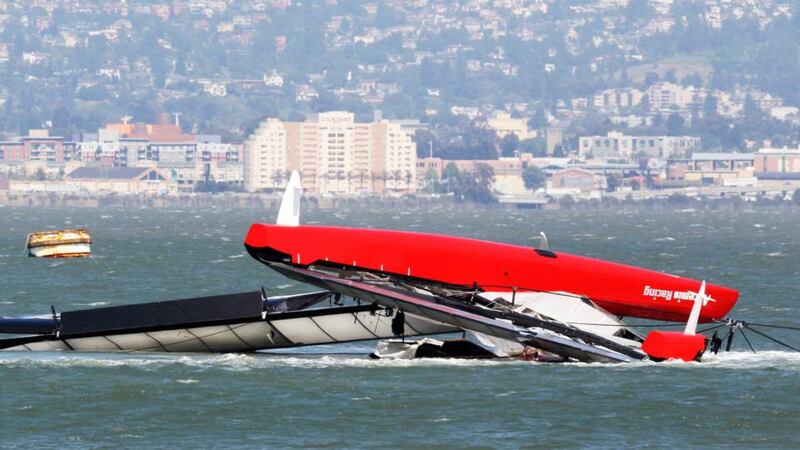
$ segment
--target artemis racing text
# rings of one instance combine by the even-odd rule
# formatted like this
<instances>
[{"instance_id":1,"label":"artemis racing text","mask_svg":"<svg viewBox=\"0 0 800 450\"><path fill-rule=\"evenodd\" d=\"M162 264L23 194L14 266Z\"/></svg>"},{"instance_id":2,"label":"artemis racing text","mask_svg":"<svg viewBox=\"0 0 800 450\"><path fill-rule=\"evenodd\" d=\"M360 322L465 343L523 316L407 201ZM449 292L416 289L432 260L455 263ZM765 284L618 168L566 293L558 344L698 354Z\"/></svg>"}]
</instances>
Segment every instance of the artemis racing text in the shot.
<instances>
[{"instance_id":1,"label":"artemis racing text","mask_svg":"<svg viewBox=\"0 0 800 450\"><path fill-rule=\"evenodd\" d=\"M648 285L644 286L643 295L648 297L652 297L653 299L662 298L667 301L675 300L680 301L689 300L693 301L697 295L695 292L687 291L675 291L653 288Z\"/></svg>"}]
</instances>

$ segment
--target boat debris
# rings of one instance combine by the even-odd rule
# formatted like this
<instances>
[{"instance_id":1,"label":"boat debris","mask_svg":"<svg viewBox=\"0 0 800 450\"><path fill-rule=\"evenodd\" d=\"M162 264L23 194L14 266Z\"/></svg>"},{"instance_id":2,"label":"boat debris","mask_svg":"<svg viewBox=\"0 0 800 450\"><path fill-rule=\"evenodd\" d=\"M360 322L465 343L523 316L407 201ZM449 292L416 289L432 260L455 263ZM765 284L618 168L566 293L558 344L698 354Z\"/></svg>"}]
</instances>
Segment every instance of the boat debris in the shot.
<instances>
[{"instance_id":1,"label":"boat debris","mask_svg":"<svg viewBox=\"0 0 800 450\"><path fill-rule=\"evenodd\" d=\"M39 231L28 234L26 242L26 247L27 255L31 257L58 258L65 258L86 257L91 256L91 237L88 229L84 228L68 229Z\"/></svg>"}]
</instances>

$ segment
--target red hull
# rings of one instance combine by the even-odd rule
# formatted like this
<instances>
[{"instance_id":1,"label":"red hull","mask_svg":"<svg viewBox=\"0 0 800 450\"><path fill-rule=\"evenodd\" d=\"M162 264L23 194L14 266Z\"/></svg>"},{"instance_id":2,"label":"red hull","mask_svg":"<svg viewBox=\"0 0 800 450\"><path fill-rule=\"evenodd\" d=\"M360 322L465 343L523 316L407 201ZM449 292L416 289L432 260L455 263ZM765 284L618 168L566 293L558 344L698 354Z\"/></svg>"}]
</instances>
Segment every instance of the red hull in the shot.
<instances>
[{"instance_id":1,"label":"red hull","mask_svg":"<svg viewBox=\"0 0 800 450\"><path fill-rule=\"evenodd\" d=\"M290 227L265 224L252 224L244 243L252 254L264 260L278 260L284 255L290 256L293 264L305 266L325 261L329 263L456 285L469 286L477 285L487 291L561 291L588 297L614 315L674 321L686 321L693 303L691 294L700 288L700 281L630 266L562 253L548 255L532 248L457 237L396 231L317 226ZM737 291L726 287L707 284L706 293L714 299L702 308L700 320L704 322L723 318L734 307L739 295Z\"/></svg>"}]
</instances>

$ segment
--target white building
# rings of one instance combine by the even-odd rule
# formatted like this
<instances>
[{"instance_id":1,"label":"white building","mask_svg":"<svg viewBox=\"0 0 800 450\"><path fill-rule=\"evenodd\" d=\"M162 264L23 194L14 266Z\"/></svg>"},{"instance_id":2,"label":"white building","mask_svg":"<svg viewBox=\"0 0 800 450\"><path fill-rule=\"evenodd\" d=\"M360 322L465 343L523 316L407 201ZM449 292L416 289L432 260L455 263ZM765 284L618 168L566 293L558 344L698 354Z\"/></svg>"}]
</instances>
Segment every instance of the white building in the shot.
<instances>
[{"instance_id":1,"label":"white building","mask_svg":"<svg viewBox=\"0 0 800 450\"><path fill-rule=\"evenodd\" d=\"M529 132L526 119L520 118L514 118L509 112L501 111L496 111L492 117L487 120L488 126L494 130L499 138L503 138L510 134L514 134L521 140L527 139L534 136L536 134Z\"/></svg>"},{"instance_id":2,"label":"white building","mask_svg":"<svg viewBox=\"0 0 800 450\"><path fill-rule=\"evenodd\" d=\"M615 111L622 109L629 109L641 103L644 93L638 89L632 88L626 88L624 89L606 89L594 95L593 100L593 106L599 109Z\"/></svg>"},{"instance_id":3,"label":"white building","mask_svg":"<svg viewBox=\"0 0 800 450\"><path fill-rule=\"evenodd\" d=\"M296 170L300 172L305 190L318 193L351 194L366 192L414 192L416 184L416 145L412 138L414 133L403 123L382 120L370 123L357 123L353 113L341 111L319 113L315 120L303 122L283 122L278 119L266 119L246 141L244 147L244 166L245 188L251 192L269 188L276 189L285 185L289 171Z\"/></svg>"},{"instance_id":4,"label":"white building","mask_svg":"<svg viewBox=\"0 0 800 450\"><path fill-rule=\"evenodd\" d=\"M318 126L317 155L317 185L320 186L322 192L333 193L350 193L351 178L354 174L356 155L355 128L354 113L336 111L319 114L317 122Z\"/></svg>"},{"instance_id":5,"label":"white building","mask_svg":"<svg viewBox=\"0 0 800 450\"><path fill-rule=\"evenodd\" d=\"M260 124L258 128L248 137L244 144L243 172L245 190L253 192L267 188L279 188L284 185L283 180L288 169L287 158L288 147L286 130L282 121L274 118L268 118Z\"/></svg>"},{"instance_id":6,"label":"white building","mask_svg":"<svg viewBox=\"0 0 800 450\"><path fill-rule=\"evenodd\" d=\"M386 124L386 128L383 146L385 149L385 156L382 166L382 171L389 175L385 186L386 190L401 192L412 190L412 186L416 186L416 166L417 162L416 153L416 143L413 141L411 133L407 132L400 124L382 122Z\"/></svg>"},{"instance_id":7,"label":"white building","mask_svg":"<svg viewBox=\"0 0 800 450\"><path fill-rule=\"evenodd\" d=\"M284 83L284 78L274 70L269 74L264 73L263 77L265 85L269 87L275 87L279 88L283 87Z\"/></svg>"},{"instance_id":8,"label":"white building","mask_svg":"<svg viewBox=\"0 0 800 450\"><path fill-rule=\"evenodd\" d=\"M686 156L693 151L700 149L700 138L689 136L630 136L617 132L610 132L605 136L593 136L579 137L579 154L583 157L590 156L603 158L626 157L633 157L639 155L644 155L655 158L669 158L675 156Z\"/></svg>"},{"instance_id":9,"label":"white building","mask_svg":"<svg viewBox=\"0 0 800 450\"><path fill-rule=\"evenodd\" d=\"M676 107L680 110L686 110L695 105L702 105L707 95L707 91L691 86L683 86L667 82L659 82L650 86L647 91L648 100L652 111L668 111L672 110Z\"/></svg>"},{"instance_id":10,"label":"white building","mask_svg":"<svg viewBox=\"0 0 800 450\"><path fill-rule=\"evenodd\" d=\"M209 83L204 86L204 92L211 96L218 97L225 97L227 94L227 89L225 84L221 83Z\"/></svg>"}]
</instances>

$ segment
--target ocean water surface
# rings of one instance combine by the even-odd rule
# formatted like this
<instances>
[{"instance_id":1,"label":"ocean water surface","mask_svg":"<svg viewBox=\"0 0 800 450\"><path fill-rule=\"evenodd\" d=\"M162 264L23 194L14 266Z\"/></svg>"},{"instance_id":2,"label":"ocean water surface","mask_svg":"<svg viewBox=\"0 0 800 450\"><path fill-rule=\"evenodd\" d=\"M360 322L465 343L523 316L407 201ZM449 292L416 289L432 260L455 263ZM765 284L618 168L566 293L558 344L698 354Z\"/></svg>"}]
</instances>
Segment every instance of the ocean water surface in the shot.
<instances>
[{"instance_id":1,"label":"ocean water surface","mask_svg":"<svg viewBox=\"0 0 800 450\"><path fill-rule=\"evenodd\" d=\"M787 447L800 447L800 355L750 333L756 355L738 338L732 352L706 356L704 363L567 364L555 365L508 361L375 361L367 358L374 342L258 354L199 355L38 353L0 352L0 447L312 447L458 448L469 447ZM262 285L271 293L295 293L310 289L270 271L247 256L241 242L251 222L272 221L277 211L212 208L201 210L0 208L0 315L45 314L53 304L61 311L258 289ZM800 310L797 299L800 276L799 210L757 209L726 210L625 208L617 210L511 211L450 208L391 210L352 207L304 212L302 222L401 229L459 235L533 246L540 230L546 232L553 250L619 261L735 287L742 292L734 318L781 325L800 325ZM89 226L94 240L92 258L76 260L42 260L24 257L25 234L36 229ZM800 348L800 332L776 329L768 334Z\"/></svg>"}]
</instances>

